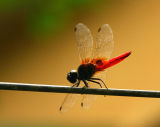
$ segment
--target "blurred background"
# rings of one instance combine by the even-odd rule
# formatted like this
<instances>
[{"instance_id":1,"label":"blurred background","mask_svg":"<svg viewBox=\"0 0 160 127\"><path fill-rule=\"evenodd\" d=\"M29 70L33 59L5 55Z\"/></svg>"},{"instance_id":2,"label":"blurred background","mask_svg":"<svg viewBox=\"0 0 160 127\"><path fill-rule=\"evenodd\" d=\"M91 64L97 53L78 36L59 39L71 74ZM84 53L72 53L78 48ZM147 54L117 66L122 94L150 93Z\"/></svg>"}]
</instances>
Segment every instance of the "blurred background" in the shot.
<instances>
[{"instance_id":1,"label":"blurred background","mask_svg":"<svg viewBox=\"0 0 160 127\"><path fill-rule=\"evenodd\" d=\"M160 1L156 0L120 0L47 0L43 1L31 0L0 0L0 82L6 82L33 83L38 84L71 85L66 79L66 74L72 69L76 69L80 63L76 45L76 41L73 29L76 24L80 22L84 23L90 28L95 39L97 33L97 29L103 24L110 24L113 30L115 43L114 51L111 57L114 57L128 51L132 51L132 55L123 62L113 67L108 69L107 76L107 84L109 88L131 89L150 90L160 90L160 7ZM140 98L126 97L108 96L106 97L100 96L89 110L85 110L80 107L81 98L72 110L65 114L60 114L59 108L66 94L11 91L0 91L0 127L30 127L34 126L41 127L43 126L48 127L68 127L77 126L94 127L99 126L104 127L160 127L160 100L152 98Z\"/></svg>"}]
</instances>

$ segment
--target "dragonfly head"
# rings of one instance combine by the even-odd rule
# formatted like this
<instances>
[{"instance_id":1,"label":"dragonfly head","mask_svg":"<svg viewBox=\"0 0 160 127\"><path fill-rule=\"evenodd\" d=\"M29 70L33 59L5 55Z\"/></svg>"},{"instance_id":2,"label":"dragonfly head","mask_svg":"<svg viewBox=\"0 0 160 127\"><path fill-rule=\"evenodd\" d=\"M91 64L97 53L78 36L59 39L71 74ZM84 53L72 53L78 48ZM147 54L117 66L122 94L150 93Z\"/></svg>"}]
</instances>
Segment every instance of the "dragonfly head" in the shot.
<instances>
[{"instance_id":1,"label":"dragonfly head","mask_svg":"<svg viewBox=\"0 0 160 127\"><path fill-rule=\"evenodd\" d=\"M76 83L76 82L78 78L78 74L76 70L71 70L67 75L67 80L72 83Z\"/></svg>"}]
</instances>

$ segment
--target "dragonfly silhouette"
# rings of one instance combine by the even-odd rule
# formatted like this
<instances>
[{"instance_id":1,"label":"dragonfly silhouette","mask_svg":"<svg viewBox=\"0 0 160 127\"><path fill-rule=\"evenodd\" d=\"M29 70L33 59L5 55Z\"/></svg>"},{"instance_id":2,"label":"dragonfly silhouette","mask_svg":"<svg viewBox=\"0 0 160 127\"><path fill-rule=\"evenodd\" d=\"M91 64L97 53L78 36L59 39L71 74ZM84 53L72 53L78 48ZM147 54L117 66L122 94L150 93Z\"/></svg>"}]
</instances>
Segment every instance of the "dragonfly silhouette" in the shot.
<instances>
[{"instance_id":1,"label":"dragonfly silhouette","mask_svg":"<svg viewBox=\"0 0 160 127\"><path fill-rule=\"evenodd\" d=\"M75 31L76 39L78 43L78 49L79 55L81 59L81 63L77 70L72 70L67 74L67 78L70 83L74 83L72 87L78 87L81 81L82 82L83 82L86 88L96 86L95 84L96 84L102 88L103 85L107 89L107 87L105 83L106 71L106 69L120 62L130 55L131 53L132 52L127 52L117 57L110 59L109 59L114 47L113 34L112 30L108 24L105 24L101 26L98 30L98 34L96 40L96 42L93 46L93 38L90 31L87 26L81 23L77 24L74 30ZM68 94L65 98L60 108L60 112L65 112L72 108L80 95L78 94ZM84 94L82 99L81 106L86 109L90 107L96 98L96 96L94 95L90 95Z\"/></svg>"}]
</instances>

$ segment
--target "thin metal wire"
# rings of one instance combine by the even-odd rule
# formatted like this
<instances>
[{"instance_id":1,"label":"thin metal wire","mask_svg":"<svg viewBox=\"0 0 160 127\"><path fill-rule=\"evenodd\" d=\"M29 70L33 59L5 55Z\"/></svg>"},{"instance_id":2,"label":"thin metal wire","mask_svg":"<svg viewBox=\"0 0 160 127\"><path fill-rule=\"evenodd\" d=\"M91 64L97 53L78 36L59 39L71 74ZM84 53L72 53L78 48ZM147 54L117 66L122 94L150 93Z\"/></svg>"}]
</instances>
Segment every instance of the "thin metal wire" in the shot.
<instances>
[{"instance_id":1,"label":"thin metal wire","mask_svg":"<svg viewBox=\"0 0 160 127\"><path fill-rule=\"evenodd\" d=\"M51 85L33 84L18 83L0 82L0 83L0 90L11 90L24 91L41 92L47 92L64 93L69 93L82 94L86 94L103 95L120 96L140 97L145 97L160 98L160 91L143 90L119 89L111 89L113 88L106 89L88 88L84 88L76 87L78 88L66 86L55 85Z\"/></svg>"}]
</instances>

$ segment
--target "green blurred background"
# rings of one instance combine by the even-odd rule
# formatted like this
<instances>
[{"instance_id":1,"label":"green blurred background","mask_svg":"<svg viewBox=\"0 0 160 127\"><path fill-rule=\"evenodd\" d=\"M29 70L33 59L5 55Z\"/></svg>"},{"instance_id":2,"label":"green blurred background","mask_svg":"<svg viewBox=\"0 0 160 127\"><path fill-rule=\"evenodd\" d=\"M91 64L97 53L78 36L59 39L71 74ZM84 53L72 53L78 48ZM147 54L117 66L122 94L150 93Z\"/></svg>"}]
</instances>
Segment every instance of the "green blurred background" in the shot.
<instances>
[{"instance_id":1,"label":"green blurred background","mask_svg":"<svg viewBox=\"0 0 160 127\"><path fill-rule=\"evenodd\" d=\"M160 90L160 30L160 1L156 0L108 0L47 0L43 1L31 0L0 0L0 81L5 82L35 83L39 84L72 85L66 81L66 74L72 69L76 68L80 63L76 45L76 40L73 30L75 25L80 22L86 24L91 30L95 39L97 33L97 29L103 24L108 23L112 28L114 33L115 47L112 57L116 56L127 51L132 51L132 55L123 62L113 67L108 69L107 76L107 83L109 88ZM58 110L66 94L50 93L41 93L13 91L0 91L0 127L30 127L34 126L41 127L43 126L48 127L68 127L77 126L94 127L98 126L113 127L160 127L160 104L159 99L147 98L115 97L110 96L106 97L100 96L94 104L89 110L83 110L80 106L80 100L72 110L65 114L61 114Z\"/></svg>"}]
</instances>

